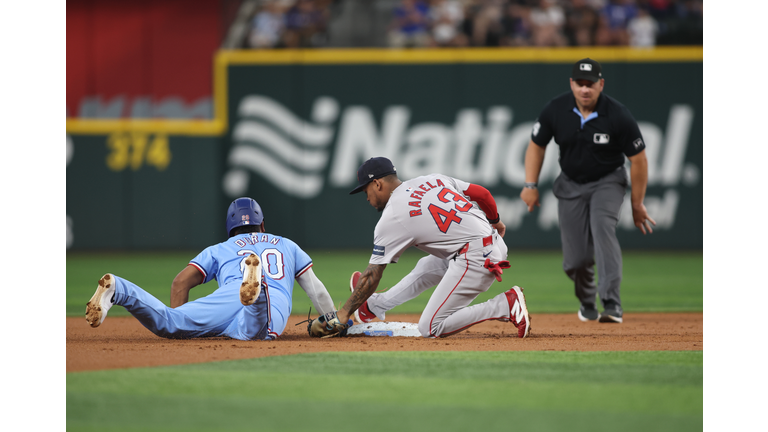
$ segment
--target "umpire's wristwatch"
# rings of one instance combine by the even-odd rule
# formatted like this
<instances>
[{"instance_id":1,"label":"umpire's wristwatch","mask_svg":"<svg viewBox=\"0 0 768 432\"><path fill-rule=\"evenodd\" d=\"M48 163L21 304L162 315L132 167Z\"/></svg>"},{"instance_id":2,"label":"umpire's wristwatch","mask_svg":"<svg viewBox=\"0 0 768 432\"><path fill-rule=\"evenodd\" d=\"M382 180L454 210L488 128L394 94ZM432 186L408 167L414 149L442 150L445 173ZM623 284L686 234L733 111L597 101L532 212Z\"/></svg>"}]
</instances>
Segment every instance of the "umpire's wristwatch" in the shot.
<instances>
[{"instance_id":1,"label":"umpire's wristwatch","mask_svg":"<svg viewBox=\"0 0 768 432\"><path fill-rule=\"evenodd\" d=\"M525 182L524 184L524 188L537 189L537 183L535 182Z\"/></svg>"}]
</instances>

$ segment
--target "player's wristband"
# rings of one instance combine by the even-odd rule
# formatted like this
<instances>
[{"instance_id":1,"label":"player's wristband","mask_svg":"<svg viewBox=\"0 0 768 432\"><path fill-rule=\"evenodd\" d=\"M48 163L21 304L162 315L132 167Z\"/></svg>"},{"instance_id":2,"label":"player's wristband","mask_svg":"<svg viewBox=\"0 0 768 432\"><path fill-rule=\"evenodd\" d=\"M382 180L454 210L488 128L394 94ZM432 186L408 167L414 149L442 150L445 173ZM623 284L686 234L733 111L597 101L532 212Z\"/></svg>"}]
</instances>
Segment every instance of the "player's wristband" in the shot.
<instances>
[{"instance_id":1,"label":"player's wristband","mask_svg":"<svg viewBox=\"0 0 768 432\"><path fill-rule=\"evenodd\" d=\"M492 225L493 225L499 222L500 221L500 217L498 214L497 217L495 219L491 219L487 218L488 222Z\"/></svg>"},{"instance_id":2,"label":"player's wristband","mask_svg":"<svg viewBox=\"0 0 768 432\"><path fill-rule=\"evenodd\" d=\"M537 189L537 183L535 182L525 182L524 184L524 188Z\"/></svg>"}]
</instances>

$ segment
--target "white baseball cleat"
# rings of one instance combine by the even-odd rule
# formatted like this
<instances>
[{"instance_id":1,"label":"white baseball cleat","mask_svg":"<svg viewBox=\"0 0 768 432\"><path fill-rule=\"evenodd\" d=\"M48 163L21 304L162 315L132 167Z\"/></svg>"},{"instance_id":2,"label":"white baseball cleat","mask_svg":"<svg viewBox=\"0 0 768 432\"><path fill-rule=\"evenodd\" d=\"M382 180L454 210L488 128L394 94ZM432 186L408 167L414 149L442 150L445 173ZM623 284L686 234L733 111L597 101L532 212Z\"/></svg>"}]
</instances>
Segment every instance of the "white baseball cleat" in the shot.
<instances>
[{"instance_id":1,"label":"white baseball cleat","mask_svg":"<svg viewBox=\"0 0 768 432\"><path fill-rule=\"evenodd\" d=\"M114 304L113 300L115 292L115 286L116 282L113 274L105 274L98 282L97 290L89 301L86 306L86 320L90 326L94 328L99 326L105 319L109 310Z\"/></svg>"},{"instance_id":2,"label":"white baseball cleat","mask_svg":"<svg viewBox=\"0 0 768 432\"><path fill-rule=\"evenodd\" d=\"M518 329L518 338L524 338L530 335L531 322L522 288L515 286L505 293L510 309L510 320Z\"/></svg>"},{"instance_id":3,"label":"white baseball cleat","mask_svg":"<svg viewBox=\"0 0 768 432\"><path fill-rule=\"evenodd\" d=\"M261 291L262 273L260 259L254 254L250 254L245 260L245 266L243 276L243 281L240 290L240 299L242 304L247 306L254 304Z\"/></svg>"}]
</instances>

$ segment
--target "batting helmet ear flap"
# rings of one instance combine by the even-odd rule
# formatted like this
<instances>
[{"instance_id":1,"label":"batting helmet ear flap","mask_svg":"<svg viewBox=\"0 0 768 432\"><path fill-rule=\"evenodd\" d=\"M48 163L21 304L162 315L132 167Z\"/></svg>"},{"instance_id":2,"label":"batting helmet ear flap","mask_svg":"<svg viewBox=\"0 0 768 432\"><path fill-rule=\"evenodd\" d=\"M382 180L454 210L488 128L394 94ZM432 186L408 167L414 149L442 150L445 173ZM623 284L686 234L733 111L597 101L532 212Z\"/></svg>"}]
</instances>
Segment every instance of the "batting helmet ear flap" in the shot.
<instances>
[{"instance_id":1,"label":"batting helmet ear flap","mask_svg":"<svg viewBox=\"0 0 768 432\"><path fill-rule=\"evenodd\" d=\"M233 229L241 226L250 225L262 225L264 219L262 211L258 203L251 198L246 197L242 197L233 201L230 205L227 211L226 228L228 236L231 237Z\"/></svg>"}]
</instances>

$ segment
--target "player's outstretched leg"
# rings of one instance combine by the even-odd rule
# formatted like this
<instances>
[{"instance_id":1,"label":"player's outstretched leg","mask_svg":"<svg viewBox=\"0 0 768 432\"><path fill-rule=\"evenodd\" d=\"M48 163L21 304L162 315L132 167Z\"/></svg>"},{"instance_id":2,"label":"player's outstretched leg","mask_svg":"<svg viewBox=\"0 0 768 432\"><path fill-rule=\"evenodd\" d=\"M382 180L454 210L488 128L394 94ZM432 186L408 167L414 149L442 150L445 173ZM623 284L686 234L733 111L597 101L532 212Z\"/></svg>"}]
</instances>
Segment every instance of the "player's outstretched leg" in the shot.
<instances>
[{"instance_id":1,"label":"player's outstretched leg","mask_svg":"<svg viewBox=\"0 0 768 432\"><path fill-rule=\"evenodd\" d=\"M525 338L530 334L531 322L522 288L515 286L505 293L510 309L510 320L518 329L518 338Z\"/></svg>"},{"instance_id":2,"label":"player's outstretched leg","mask_svg":"<svg viewBox=\"0 0 768 432\"><path fill-rule=\"evenodd\" d=\"M361 323L368 323L372 321L376 316L370 310L366 300L354 313L354 317L356 322ZM358 271L356 271L351 275L350 282L350 291L354 293L354 289L358 282L362 274Z\"/></svg>"},{"instance_id":3,"label":"player's outstretched leg","mask_svg":"<svg viewBox=\"0 0 768 432\"><path fill-rule=\"evenodd\" d=\"M259 296L261 292L261 281L262 277L261 264L259 259L255 254L251 254L246 258L242 284L240 290L240 299L242 304L247 306L253 304Z\"/></svg>"},{"instance_id":4,"label":"player's outstretched leg","mask_svg":"<svg viewBox=\"0 0 768 432\"><path fill-rule=\"evenodd\" d=\"M91 327L97 327L103 322L107 315L108 310L114 305L114 299L116 282L113 274L105 274L98 282L97 290L89 301L86 306L86 320Z\"/></svg>"}]
</instances>

